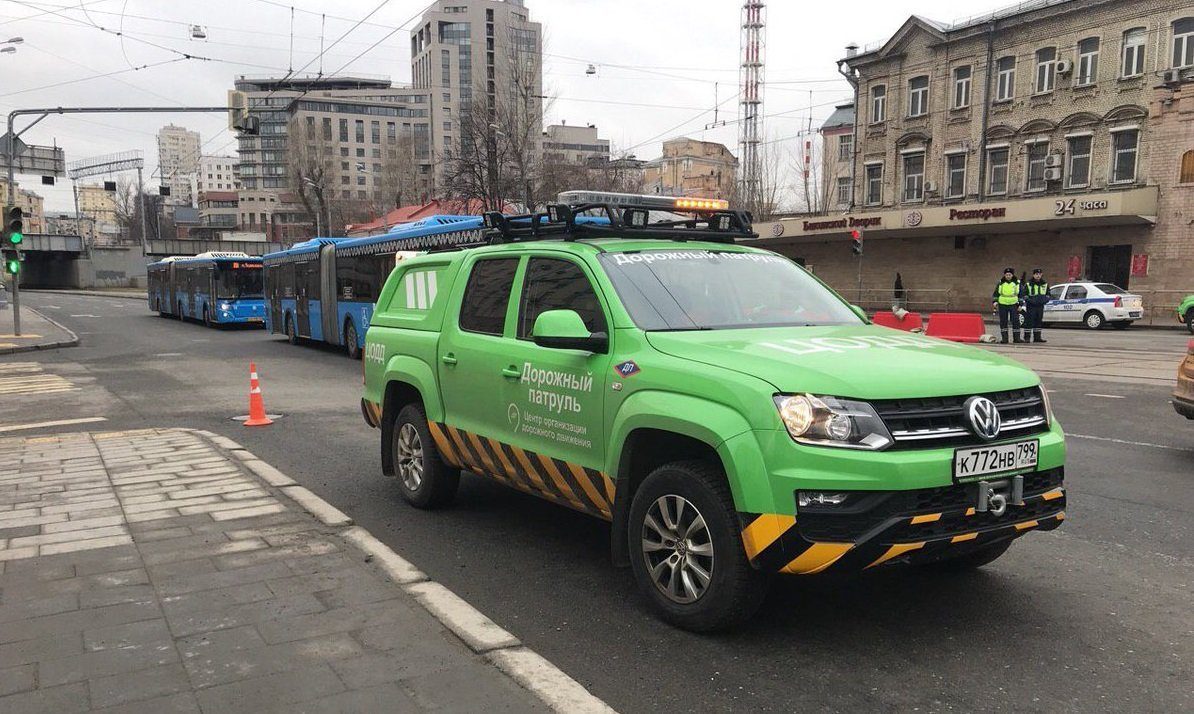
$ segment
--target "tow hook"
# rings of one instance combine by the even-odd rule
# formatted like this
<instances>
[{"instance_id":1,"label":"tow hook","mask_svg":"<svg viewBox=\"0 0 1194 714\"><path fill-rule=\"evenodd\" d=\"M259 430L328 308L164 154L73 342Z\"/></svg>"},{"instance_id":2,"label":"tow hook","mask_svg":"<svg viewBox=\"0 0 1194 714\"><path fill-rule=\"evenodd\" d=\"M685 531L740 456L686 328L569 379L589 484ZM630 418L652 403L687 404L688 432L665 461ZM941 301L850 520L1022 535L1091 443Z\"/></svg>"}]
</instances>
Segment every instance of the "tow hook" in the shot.
<instances>
[{"instance_id":1,"label":"tow hook","mask_svg":"<svg viewBox=\"0 0 1194 714\"><path fill-rule=\"evenodd\" d=\"M1006 513L1009 504L1019 506L1024 505L1023 496L1023 475L1018 475L1011 478L1010 482L1005 480L995 482L979 481L978 486L978 494L975 512L989 512L996 517L1000 517Z\"/></svg>"}]
</instances>

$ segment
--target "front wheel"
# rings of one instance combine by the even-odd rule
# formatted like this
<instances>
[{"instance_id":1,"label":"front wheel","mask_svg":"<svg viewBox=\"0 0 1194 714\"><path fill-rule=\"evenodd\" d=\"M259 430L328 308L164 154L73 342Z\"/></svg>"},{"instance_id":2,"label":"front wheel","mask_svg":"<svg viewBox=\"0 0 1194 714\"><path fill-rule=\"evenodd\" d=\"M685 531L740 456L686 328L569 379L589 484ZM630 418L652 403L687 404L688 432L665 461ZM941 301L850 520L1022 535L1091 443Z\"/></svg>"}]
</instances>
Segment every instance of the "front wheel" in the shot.
<instances>
[{"instance_id":1,"label":"front wheel","mask_svg":"<svg viewBox=\"0 0 1194 714\"><path fill-rule=\"evenodd\" d=\"M285 321L285 334L290 345L297 345L298 339L295 330L293 321L288 314Z\"/></svg>"},{"instance_id":2,"label":"front wheel","mask_svg":"<svg viewBox=\"0 0 1194 714\"><path fill-rule=\"evenodd\" d=\"M648 475L634 495L628 522L631 566L637 586L663 620L692 631L712 631L731 627L749 619L756 612L767 592L768 576L752 567L742 544L737 516L724 474L718 466L704 461L683 461L663 465Z\"/></svg>"},{"instance_id":3,"label":"front wheel","mask_svg":"<svg viewBox=\"0 0 1194 714\"><path fill-rule=\"evenodd\" d=\"M346 348L347 356L351 359L355 360L360 358L360 350L356 328L352 320L346 320L346 324L344 332L344 340Z\"/></svg>"},{"instance_id":4,"label":"front wheel","mask_svg":"<svg viewBox=\"0 0 1194 714\"><path fill-rule=\"evenodd\" d=\"M1105 322L1104 316L1099 312L1093 310L1085 314L1083 320L1084 324L1088 329L1095 330L1102 328Z\"/></svg>"},{"instance_id":5,"label":"front wheel","mask_svg":"<svg viewBox=\"0 0 1194 714\"><path fill-rule=\"evenodd\" d=\"M410 504L421 509L432 509L448 505L454 498L458 490L460 471L445 464L432 438L423 406L416 404L407 404L398 414L391 431L391 456L401 495Z\"/></svg>"}]
</instances>

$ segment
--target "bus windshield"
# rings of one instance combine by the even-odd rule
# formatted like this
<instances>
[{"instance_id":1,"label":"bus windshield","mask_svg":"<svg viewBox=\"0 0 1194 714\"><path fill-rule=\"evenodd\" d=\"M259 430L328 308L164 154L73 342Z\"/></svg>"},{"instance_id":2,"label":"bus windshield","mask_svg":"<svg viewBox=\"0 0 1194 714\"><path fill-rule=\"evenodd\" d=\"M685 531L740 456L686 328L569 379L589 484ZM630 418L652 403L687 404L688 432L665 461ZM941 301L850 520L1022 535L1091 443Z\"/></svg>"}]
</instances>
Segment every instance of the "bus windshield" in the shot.
<instances>
[{"instance_id":1,"label":"bus windshield","mask_svg":"<svg viewBox=\"0 0 1194 714\"><path fill-rule=\"evenodd\" d=\"M845 302L790 260L771 253L677 249L603 254L598 258L635 323L643 330L704 330L764 327L862 324L861 320Z\"/></svg>"},{"instance_id":2,"label":"bus windshield","mask_svg":"<svg viewBox=\"0 0 1194 714\"><path fill-rule=\"evenodd\" d=\"M222 266L217 269L216 276L216 290L218 299L256 298L263 298L263 271L260 265L231 267Z\"/></svg>"}]
</instances>

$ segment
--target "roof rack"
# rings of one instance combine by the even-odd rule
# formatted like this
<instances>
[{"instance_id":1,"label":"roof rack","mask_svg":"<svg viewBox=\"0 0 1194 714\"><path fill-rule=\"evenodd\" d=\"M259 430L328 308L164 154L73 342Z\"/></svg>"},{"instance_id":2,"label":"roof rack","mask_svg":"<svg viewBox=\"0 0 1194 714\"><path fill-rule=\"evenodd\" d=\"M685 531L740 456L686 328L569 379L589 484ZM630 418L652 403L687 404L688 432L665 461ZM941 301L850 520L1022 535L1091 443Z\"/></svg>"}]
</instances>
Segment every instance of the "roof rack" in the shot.
<instances>
[{"instance_id":1,"label":"roof rack","mask_svg":"<svg viewBox=\"0 0 1194 714\"><path fill-rule=\"evenodd\" d=\"M752 217L748 212L737 210L718 210L690 207L673 207L665 209L655 205L639 204L582 203L576 205L550 204L544 212L509 216L498 212L486 212L483 217L487 229L486 240L490 243L506 243L531 240L560 239L570 241L597 238L626 238L631 239L654 238L678 241L698 241L733 243L739 238L752 239L759 237L752 229ZM650 221L652 213L693 214L690 218Z\"/></svg>"}]
</instances>

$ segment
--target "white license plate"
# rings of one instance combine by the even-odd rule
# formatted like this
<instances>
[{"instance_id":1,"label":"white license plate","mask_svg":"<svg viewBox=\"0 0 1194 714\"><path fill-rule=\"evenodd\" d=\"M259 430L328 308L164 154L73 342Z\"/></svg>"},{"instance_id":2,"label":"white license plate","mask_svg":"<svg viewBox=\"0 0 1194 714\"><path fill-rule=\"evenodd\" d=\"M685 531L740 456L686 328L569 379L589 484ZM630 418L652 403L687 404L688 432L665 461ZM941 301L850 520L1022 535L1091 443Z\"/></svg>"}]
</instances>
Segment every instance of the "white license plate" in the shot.
<instances>
[{"instance_id":1,"label":"white license plate","mask_svg":"<svg viewBox=\"0 0 1194 714\"><path fill-rule=\"evenodd\" d=\"M1138 318L1142 317L1142 312L1138 311L1130 311L1129 313L1129 317L1132 318Z\"/></svg>"},{"instance_id":2,"label":"white license plate","mask_svg":"<svg viewBox=\"0 0 1194 714\"><path fill-rule=\"evenodd\" d=\"M955 450L953 472L955 481L964 481L991 474L1008 473L1036 467L1038 462L1039 440L1027 441Z\"/></svg>"}]
</instances>

